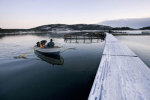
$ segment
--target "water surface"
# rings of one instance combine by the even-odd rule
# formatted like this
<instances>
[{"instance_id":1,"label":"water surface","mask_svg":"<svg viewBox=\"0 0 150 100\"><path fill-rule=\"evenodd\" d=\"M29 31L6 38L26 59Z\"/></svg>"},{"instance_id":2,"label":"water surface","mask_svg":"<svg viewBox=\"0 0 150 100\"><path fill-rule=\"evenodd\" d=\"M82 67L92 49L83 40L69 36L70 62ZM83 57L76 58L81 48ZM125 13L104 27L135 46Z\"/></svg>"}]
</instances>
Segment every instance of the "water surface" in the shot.
<instances>
[{"instance_id":1,"label":"water surface","mask_svg":"<svg viewBox=\"0 0 150 100\"><path fill-rule=\"evenodd\" d=\"M64 61L58 65L55 63L52 64L51 61L45 61L38 57L33 51L33 47L36 42L44 39L49 40L50 36L45 34L41 36L33 35L25 35L7 36L0 38L0 67L0 100L85 100L87 99L98 67L101 57L103 50L104 45L104 41L98 40L87 40L83 42L82 40L77 40L79 41L74 40L70 41L70 40L66 41L62 38L53 38L56 45L63 47L61 56ZM25 59L16 57L23 54L29 52ZM66 50L66 48L75 48L71 49ZM58 61L54 59L56 62Z\"/></svg>"}]
</instances>

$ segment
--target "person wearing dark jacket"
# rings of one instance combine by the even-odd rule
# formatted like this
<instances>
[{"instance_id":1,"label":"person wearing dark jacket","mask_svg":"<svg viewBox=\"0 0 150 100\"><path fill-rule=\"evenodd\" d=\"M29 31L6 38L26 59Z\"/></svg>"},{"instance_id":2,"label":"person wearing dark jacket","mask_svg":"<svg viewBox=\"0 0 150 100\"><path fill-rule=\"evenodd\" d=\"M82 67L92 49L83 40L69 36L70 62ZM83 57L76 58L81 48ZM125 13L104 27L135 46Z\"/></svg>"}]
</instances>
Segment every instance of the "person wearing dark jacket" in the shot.
<instances>
[{"instance_id":1,"label":"person wearing dark jacket","mask_svg":"<svg viewBox=\"0 0 150 100\"><path fill-rule=\"evenodd\" d=\"M47 47L54 48L54 44L55 45L52 39L50 39L50 41L47 45Z\"/></svg>"}]
</instances>

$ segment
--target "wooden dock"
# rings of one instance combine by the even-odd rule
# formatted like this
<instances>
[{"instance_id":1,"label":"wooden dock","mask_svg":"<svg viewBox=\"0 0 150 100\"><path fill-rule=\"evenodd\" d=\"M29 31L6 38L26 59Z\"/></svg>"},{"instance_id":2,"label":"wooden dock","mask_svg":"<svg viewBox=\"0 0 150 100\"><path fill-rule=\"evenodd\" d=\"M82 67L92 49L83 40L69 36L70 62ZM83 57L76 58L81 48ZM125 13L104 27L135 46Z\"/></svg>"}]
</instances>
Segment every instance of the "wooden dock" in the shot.
<instances>
[{"instance_id":1,"label":"wooden dock","mask_svg":"<svg viewBox=\"0 0 150 100\"><path fill-rule=\"evenodd\" d=\"M106 37L106 41L104 49L102 58L98 69L95 78L94 82L89 95L88 100L150 100L150 70L147 65L145 65L141 59L132 51L126 46L119 41L112 35L107 33Z\"/></svg>"}]
</instances>

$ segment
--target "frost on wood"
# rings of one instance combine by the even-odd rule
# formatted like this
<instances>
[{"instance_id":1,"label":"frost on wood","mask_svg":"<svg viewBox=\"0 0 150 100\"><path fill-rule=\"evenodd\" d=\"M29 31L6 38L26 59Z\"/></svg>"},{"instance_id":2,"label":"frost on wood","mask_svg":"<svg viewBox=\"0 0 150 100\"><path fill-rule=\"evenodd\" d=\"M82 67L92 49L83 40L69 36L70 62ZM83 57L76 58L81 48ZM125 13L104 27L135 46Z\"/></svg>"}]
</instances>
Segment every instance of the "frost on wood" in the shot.
<instances>
[{"instance_id":1,"label":"frost on wood","mask_svg":"<svg viewBox=\"0 0 150 100\"><path fill-rule=\"evenodd\" d=\"M109 34L107 34L106 38L106 42L102 58L96 75L90 94L88 99L91 100L150 100L150 69L144 64L142 60L138 57L126 46L121 43L113 36Z\"/></svg>"}]
</instances>

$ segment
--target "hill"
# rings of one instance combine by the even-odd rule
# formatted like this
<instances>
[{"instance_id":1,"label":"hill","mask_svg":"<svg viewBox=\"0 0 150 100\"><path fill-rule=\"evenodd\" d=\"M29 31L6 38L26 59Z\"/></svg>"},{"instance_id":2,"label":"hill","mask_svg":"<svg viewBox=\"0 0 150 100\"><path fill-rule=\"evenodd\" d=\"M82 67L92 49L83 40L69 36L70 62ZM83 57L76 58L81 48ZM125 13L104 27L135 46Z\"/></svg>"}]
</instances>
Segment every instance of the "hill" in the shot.
<instances>
[{"instance_id":1,"label":"hill","mask_svg":"<svg viewBox=\"0 0 150 100\"><path fill-rule=\"evenodd\" d=\"M45 25L33 28L32 29L32 30L45 31L64 31L73 30L71 31L76 30L109 30L113 28L109 26L108 26L93 24L76 24L72 25L60 24L52 24L48 25Z\"/></svg>"},{"instance_id":2,"label":"hill","mask_svg":"<svg viewBox=\"0 0 150 100\"><path fill-rule=\"evenodd\" d=\"M135 30L133 28L127 27L114 27L116 28L112 28L112 30Z\"/></svg>"},{"instance_id":3,"label":"hill","mask_svg":"<svg viewBox=\"0 0 150 100\"><path fill-rule=\"evenodd\" d=\"M139 28L142 30L150 30L150 26L146 26L148 27Z\"/></svg>"}]
</instances>

